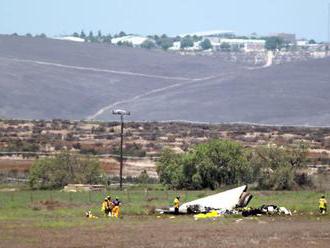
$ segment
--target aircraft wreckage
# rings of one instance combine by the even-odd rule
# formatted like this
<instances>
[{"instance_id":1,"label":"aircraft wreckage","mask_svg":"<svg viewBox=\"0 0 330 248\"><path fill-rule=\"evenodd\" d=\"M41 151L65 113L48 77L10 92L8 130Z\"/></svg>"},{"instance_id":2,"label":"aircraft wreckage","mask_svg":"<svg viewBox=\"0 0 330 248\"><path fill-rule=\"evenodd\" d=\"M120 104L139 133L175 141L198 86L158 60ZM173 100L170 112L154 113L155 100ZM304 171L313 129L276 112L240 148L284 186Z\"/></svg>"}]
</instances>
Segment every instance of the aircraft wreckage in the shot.
<instances>
[{"instance_id":1,"label":"aircraft wreckage","mask_svg":"<svg viewBox=\"0 0 330 248\"><path fill-rule=\"evenodd\" d=\"M205 213L211 210L232 210L236 208L242 208L246 207L249 203L253 196L247 192L247 185L239 187L219 193L205 197L189 202L182 204L179 208L179 214L188 214ZM171 207L167 209L157 209L157 211L161 213L170 214L174 213L174 207Z\"/></svg>"}]
</instances>

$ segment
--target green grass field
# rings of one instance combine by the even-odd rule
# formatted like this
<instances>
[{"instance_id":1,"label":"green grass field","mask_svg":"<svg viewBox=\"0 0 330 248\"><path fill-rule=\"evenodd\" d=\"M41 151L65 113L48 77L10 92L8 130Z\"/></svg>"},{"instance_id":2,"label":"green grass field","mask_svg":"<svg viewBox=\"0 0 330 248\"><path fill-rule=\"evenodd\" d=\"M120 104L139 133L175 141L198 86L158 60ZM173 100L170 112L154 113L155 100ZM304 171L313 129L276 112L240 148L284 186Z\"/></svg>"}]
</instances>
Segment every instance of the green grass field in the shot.
<instances>
[{"instance_id":1,"label":"green grass field","mask_svg":"<svg viewBox=\"0 0 330 248\"><path fill-rule=\"evenodd\" d=\"M208 195L217 193L213 191L166 191L156 187L154 190L145 190L142 188L131 188L121 191L117 190L113 190L105 192L86 192L68 193L60 191L36 191L24 190L12 192L0 192L0 221L20 221L29 222L33 225L44 227L66 227L83 225L86 222L84 216L85 211L91 209L93 214L105 219L100 211L101 203L105 196L110 195L113 197L118 197L122 202L122 216L152 215L155 208L165 207L171 205L173 200L176 195L180 195L183 203L188 201ZM300 214L308 215L318 212L318 201L321 194L316 192L304 191L299 191L295 192L291 191L280 192L272 191L251 191L254 197L248 206L257 207L263 204L273 204L285 207ZM325 195L329 197L329 192Z\"/></svg>"}]
</instances>

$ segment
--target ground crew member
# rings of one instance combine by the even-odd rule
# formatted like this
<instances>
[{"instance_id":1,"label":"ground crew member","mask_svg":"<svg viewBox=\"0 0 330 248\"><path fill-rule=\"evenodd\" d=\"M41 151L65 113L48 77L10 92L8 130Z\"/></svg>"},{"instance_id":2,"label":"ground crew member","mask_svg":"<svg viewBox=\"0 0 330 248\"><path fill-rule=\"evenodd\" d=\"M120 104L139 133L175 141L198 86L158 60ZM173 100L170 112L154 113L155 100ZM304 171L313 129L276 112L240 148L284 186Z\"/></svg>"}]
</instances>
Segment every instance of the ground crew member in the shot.
<instances>
[{"instance_id":1,"label":"ground crew member","mask_svg":"<svg viewBox=\"0 0 330 248\"><path fill-rule=\"evenodd\" d=\"M319 203L319 207L321 215L322 214L326 214L327 210L327 202L324 195L320 198Z\"/></svg>"},{"instance_id":2,"label":"ground crew member","mask_svg":"<svg viewBox=\"0 0 330 248\"><path fill-rule=\"evenodd\" d=\"M120 205L121 203L118 199L117 197L112 203L113 205L112 212L112 216L116 218L118 218L120 214Z\"/></svg>"},{"instance_id":3,"label":"ground crew member","mask_svg":"<svg viewBox=\"0 0 330 248\"><path fill-rule=\"evenodd\" d=\"M106 197L102 203L101 207L101 211L104 212L104 213L107 217L109 213L108 203L108 199Z\"/></svg>"},{"instance_id":4,"label":"ground crew member","mask_svg":"<svg viewBox=\"0 0 330 248\"><path fill-rule=\"evenodd\" d=\"M111 196L108 196L107 198L107 202L108 214L109 218L112 214L113 204L111 198Z\"/></svg>"},{"instance_id":5,"label":"ground crew member","mask_svg":"<svg viewBox=\"0 0 330 248\"><path fill-rule=\"evenodd\" d=\"M180 200L180 196L177 196L174 200L173 204L174 206L174 212L177 216L179 213Z\"/></svg>"}]
</instances>

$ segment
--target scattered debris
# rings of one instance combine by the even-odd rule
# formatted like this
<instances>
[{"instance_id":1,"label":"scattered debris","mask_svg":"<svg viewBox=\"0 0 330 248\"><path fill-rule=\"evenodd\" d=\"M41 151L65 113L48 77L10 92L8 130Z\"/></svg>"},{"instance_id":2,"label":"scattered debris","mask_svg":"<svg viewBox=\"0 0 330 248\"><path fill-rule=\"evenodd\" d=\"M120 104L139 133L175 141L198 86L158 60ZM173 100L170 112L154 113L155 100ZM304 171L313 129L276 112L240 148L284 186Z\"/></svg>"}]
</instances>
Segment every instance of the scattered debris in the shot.
<instances>
[{"instance_id":1,"label":"scattered debris","mask_svg":"<svg viewBox=\"0 0 330 248\"><path fill-rule=\"evenodd\" d=\"M98 219L98 217L92 214L91 210L87 211L85 213L86 218L91 219Z\"/></svg>"},{"instance_id":2,"label":"scattered debris","mask_svg":"<svg viewBox=\"0 0 330 248\"><path fill-rule=\"evenodd\" d=\"M19 191L15 188L2 188L1 190L0 188L0 192L12 192Z\"/></svg>"},{"instance_id":3,"label":"scattered debris","mask_svg":"<svg viewBox=\"0 0 330 248\"><path fill-rule=\"evenodd\" d=\"M105 186L104 185L100 185L82 184L69 184L65 186L63 190L65 192L80 192L97 191L103 191L105 190Z\"/></svg>"},{"instance_id":4,"label":"scattered debris","mask_svg":"<svg viewBox=\"0 0 330 248\"><path fill-rule=\"evenodd\" d=\"M258 208L246 208L242 210L242 214L244 217L251 216L271 215L276 215L274 214L281 215L292 215L291 211L287 209L284 207L279 207L275 205L263 205Z\"/></svg>"}]
</instances>

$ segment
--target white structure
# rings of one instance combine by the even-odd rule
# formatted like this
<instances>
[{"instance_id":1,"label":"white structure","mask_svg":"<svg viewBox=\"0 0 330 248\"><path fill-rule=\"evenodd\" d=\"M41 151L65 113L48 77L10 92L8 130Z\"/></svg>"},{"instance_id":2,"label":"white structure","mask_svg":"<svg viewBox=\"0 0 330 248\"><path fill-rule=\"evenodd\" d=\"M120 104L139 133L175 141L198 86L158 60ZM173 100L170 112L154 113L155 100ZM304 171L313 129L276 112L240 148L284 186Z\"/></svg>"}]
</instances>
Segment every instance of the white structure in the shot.
<instances>
[{"instance_id":1,"label":"white structure","mask_svg":"<svg viewBox=\"0 0 330 248\"><path fill-rule=\"evenodd\" d=\"M85 40L81 38L72 36L65 36L63 37L55 37L54 39L69 41L78 42L85 42Z\"/></svg>"},{"instance_id":2,"label":"white structure","mask_svg":"<svg viewBox=\"0 0 330 248\"><path fill-rule=\"evenodd\" d=\"M299 46L308 46L309 44L310 43L306 40L297 40L296 45Z\"/></svg>"},{"instance_id":3,"label":"white structure","mask_svg":"<svg viewBox=\"0 0 330 248\"><path fill-rule=\"evenodd\" d=\"M265 50L265 46L266 42L265 40L249 39L227 39L215 37L205 37L205 39L209 39L212 45L215 50L221 50L221 46L222 44L226 44L230 45L231 49L235 49L242 50L246 52L261 51Z\"/></svg>"},{"instance_id":4,"label":"white structure","mask_svg":"<svg viewBox=\"0 0 330 248\"><path fill-rule=\"evenodd\" d=\"M198 51L202 49L200 45L201 41L194 42L192 47L186 47L182 49L181 46L181 42L179 41L175 42L174 42L172 47L171 47L167 50L174 51L181 51L179 50L188 51Z\"/></svg>"},{"instance_id":5,"label":"white structure","mask_svg":"<svg viewBox=\"0 0 330 248\"><path fill-rule=\"evenodd\" d=\"M177 41L173 43L172 48L171 46L168 50L174 51L178 51L181 50L181 42L179 41Z\"/></svg>"},{"instance_id":6,"label":"white structure","mask_svg":"<svg viewBox=\"0 0 330 248\"><path fill-rule=\"evenodd\" d=\"M155 42L151 39L146 37L140 36L129 35L127 36L120 37L116 38L113 38L111 41L112 44L116 44L116 45L120 43L129 43L133 45L133 47L138 47L142 45L145 41L149 40L153 42Z\"/></svg>"}]
</instances>

